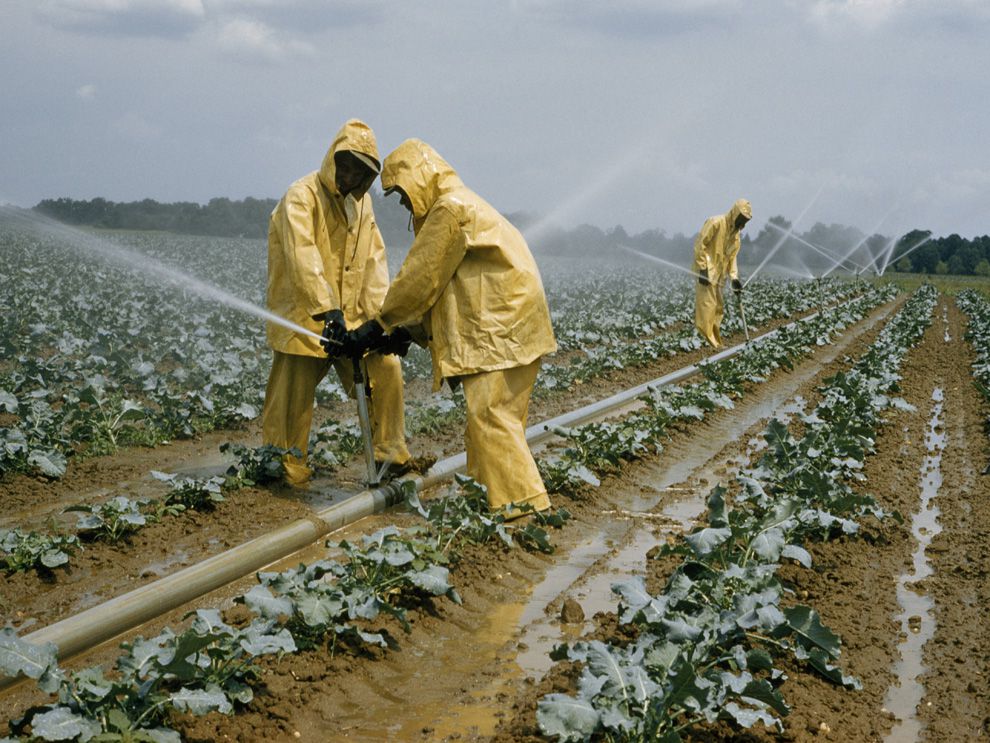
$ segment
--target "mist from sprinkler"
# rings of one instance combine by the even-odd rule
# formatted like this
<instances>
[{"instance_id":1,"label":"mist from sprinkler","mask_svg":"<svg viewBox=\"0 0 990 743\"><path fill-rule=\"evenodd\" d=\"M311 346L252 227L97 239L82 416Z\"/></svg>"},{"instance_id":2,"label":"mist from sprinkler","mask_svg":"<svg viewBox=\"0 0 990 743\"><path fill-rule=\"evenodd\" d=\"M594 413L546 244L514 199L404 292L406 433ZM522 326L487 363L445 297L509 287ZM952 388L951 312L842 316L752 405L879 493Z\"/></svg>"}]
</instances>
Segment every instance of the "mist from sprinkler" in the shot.
<instances>
[{"instance_id":1,"label":"mist from sprinkler","mask_svg":"<svg viewBox=\"0 0 990 743\"><path fill-rule=\"evenodd\" d=\"M866 233L860 241L854 245L852 249L848 252L847 257L854 255L857 250L865 244L871 235L877 234L877 231L891 214L897 209L893 206L874 226L870 231ZM868 251L870 262L866 268L872 268L878 277L881 271L877 265L877 259L881 253L874 255Z\"/></svg>"},{"instance_id":2,"label":"mist from sprinkler","mask_svg":"<svg viewBox=\"0 0 990 743\"><path fill-rule=\"evenodd\" d=\"M856 269L862 270L864 267L853 261L848 259L843 259L832 252L811 243L790 231L771 222L767 222L774 228L804 245L812 249L821 255L831 260L835 261L835 265L842 263L850 264Z\"/></svg>"},{"instance_id":3,"label":"mist from sprinkler","mask_svg":"<svg viewBox=\"0 0 990 743\"><path fill-rule=\"evenodd\" d=\"M620 248L647 260L675 269L692 276L701 279L705 277L698 273L681 265L658 257L650 254L644 253L633 248L623 245L619 245Z\"/></svg>"},{"instance_id":4,"label":"mist from sprinkler","mask_svg":"<svg viewBox=\"0 0 990 743\"><path fill-rule=\"evenodd\" d=\"M643 166L639 148L633 147L625 156L611 161L609 165L596 171L598 175L582 190L574 193L545 216L521 230L527 241L533 243L537 241L574 210L598 196L612 190L617 182L637 168Z\"/></svg>"},{"instance_id":5,"label":"mist from sprinkler","mask_svg":"<svg viewBox=\"0 0 990 743\"><path fill-rule=\"evenodd\" d=\"M45 217L19 209L0 207L0 216L38 233L54 239L70 247L98 257L105 261L128 269L144 277L153 276L181 289L264 320L272 322L319 341L322 336L235 295L217 286L162 263L146 255L120 247L104 239Z\"/></svg>"},{"instance_id":6,"label":"mist from sprinkler","mask_svg":"<svg viewBox=\"0 0 990 743\"><path fill-rule=\"evenodd\" d=\"M763 268L786 241L786 235L783 235L768 253L763 260L752 273L743 284L744 289L750 283ZM823 181L818 190L792 224L796 224L801 221L820 196L827 182ZM767 224L780 228L772 222L768 221Z\"/></svg>"}]
</instances>

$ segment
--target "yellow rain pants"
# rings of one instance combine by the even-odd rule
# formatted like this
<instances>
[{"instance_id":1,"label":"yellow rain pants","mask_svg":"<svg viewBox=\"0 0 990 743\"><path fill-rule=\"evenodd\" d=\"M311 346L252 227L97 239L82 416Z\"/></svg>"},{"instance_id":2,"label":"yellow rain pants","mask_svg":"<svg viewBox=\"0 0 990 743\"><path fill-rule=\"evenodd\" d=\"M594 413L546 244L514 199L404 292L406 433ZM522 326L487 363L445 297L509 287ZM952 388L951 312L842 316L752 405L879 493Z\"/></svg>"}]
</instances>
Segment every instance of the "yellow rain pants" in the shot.
<instances>
[{"instance_id":1,"label":"yellow rain pants","mask_svg":"<svg viewBox=\"0 0 990 743\"><path fill-rule=\"evenodd\" d=\"M275 351L262 415L263 441L283 448L297 448L304 455L300 458L287 456L284 462L287 483L301 485L311 477L312 471L305 463L314 406L316 387L332 366L327 358L289 354ZM369 402L369 413L372 424L375 460L405 463L410 457L405 441L401 366L397 357L371 354L364 361L364 372L371 383L372 393ZM333 365L346 392L354 399L353 370L349 360L336 360Z\"/></svg>"},{"instance_id":2,"label":"yellow rain pants","mask_svg":"<svg viewBox=\"0 0 990 743\"><path fill-rule=\"evenodd\" d=\"M696 288L695 324L698 331L709 344L717 349L722 347L720 327L724 314L723 288L727 278L738 280L737 256L740 248L740 232L736 225L737 218L742 214L747 220L752 218L752 209L748 200L738 199L727 213L707 219L695 240L693 270L697 273L707 273L708 282L707 286L698 280Z\"/></svg>"},{"instance_id":3,"label":"yellow rain pants","mask_svg":"<svg viewBox=\"0 0 990 743\"><path fill-rule=\"evenodd\" d=\"M722 347L722 339L720 333L720 327L724 316L723 281L717 283L711 282L707 285L703 285L698 281L696 289L695 324L699 332L712 347L717 349Z\"/></svg>"},{"instance_id":4,"label":"yellow rain pants","mask_svg":"<svg viewBox=\"0 0 990 743\"><path fill-rule=\"evenodd\" d=\"M550 501L525 437L529 401L541 363L539 359L525 366L468 375L462 379L467 408L467 424L465 437L468 475L487 487L489 507L498 512L510 504L520 505L529 504L539 511L550 507Z\"/></svg>"}]
</instances>

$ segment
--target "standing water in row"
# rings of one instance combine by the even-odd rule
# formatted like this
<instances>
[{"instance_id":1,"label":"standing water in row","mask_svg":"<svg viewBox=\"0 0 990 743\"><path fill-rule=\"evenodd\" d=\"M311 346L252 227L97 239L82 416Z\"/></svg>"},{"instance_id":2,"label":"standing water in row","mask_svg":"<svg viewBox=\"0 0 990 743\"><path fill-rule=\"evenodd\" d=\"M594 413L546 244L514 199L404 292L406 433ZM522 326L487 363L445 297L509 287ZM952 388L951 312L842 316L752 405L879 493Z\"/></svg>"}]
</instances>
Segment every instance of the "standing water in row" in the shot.
<instances>
[{"instance_id":1,"label":"standing water in row","mask_svg":"<svg viewBox=\"0 0 990 743\"><path fill-rule=\"evenodd\" d=\"M912 533L918 544L913 555L913 569L898 580L896 593L902 611L895 619L899 622L906 639L901 648L901 658L894 668L897 680L886 694L885 706L898 720L886 739L886 743L899 743L919 740L921 732L921 724L916 715L916 709L924 695L924 687L918 680L925 670L922 660L923 647L934 634L933 600L928 596L917 592L911 585L931 575L932 569L926 555L926 549L934 537L942 531L938 519L940 511L933 502L942 483L941 461L947 438L942 428L943 389L935 388L932 395L934 405L925 441L927 453L922 465L920 508L912 520Z\"/></svg>"}]
</instances>

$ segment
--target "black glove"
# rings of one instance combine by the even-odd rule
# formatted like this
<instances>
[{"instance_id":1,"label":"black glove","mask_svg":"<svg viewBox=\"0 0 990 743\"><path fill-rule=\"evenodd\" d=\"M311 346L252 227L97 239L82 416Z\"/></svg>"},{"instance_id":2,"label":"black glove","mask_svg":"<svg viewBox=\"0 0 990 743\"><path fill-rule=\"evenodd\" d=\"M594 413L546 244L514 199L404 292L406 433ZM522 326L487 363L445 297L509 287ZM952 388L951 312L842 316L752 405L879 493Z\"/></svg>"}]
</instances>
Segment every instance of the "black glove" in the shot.
<instances>
[{"instance_id":1,"label":"black glove","mask_svg":"<svg viewBox=\"0 0 990 743\"><path fill-rule=\"evenodd\" d=\"M708 273L707 269L701 269L699 272L699 278L698 280L701 285L706 286L710 283L708 279Z\"/></svg>"},{"instance_id":2,"label":"black glove","mask_svg":"<svg viewBox=\"0 0 990 743\"><path fill-rule=\"evenodd\" d=\"M384 328L375 320L368 320L356 329L347 333L343 343L343 353L348 356L360 358L370 351L378 348L385 337Z\"/></svg>"},{"instance_id":3,"label":"black glove","mask_svg":"<svg viewBox=\"0 0 990 743\"><path fill-rule=\"evenodd\" d=\"M328 312L323 316L324 326L322 334L322 338L320 342L329 357L333 358L339 356L343 349L343 343L347 332L343 313L339 308Z\"/></svg>"},{"instance_id":4,"label":"black glove","mask_svg":"<svg viewBox=\"0 0 990 743\"><path fill-rule=\"evenodd\" d=\"M392 354L404 357L408 352L412 340L412 336L406 328L400 326L395 328L393 332L383 338L377 349L379 353L383 355Z\"/></svg>"},{"instance_id":5,"label":"black glove","mask_svg":"<svg viewBox=\"0 0 990 743\"><path fill-rule=\"evenodd\" d=\"M743 286L742 282L738 279L731 279L731 285L732 289L736 294L740 294L743 290Z\"/></svg>"}]
</instances>

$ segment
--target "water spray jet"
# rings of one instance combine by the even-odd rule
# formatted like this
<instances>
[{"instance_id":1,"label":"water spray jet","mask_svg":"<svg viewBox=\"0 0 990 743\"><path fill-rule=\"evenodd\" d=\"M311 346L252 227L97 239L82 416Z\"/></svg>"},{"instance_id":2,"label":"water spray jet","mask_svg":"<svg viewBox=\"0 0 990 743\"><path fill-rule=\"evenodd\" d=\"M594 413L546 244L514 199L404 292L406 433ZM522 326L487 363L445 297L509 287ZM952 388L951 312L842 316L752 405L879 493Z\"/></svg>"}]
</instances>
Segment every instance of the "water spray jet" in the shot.
<instances>
[{"instance_id":1,"label":"water spray jet","mask_svg":"<svg viewBox=\"0 0 990 743\"><path fill-rule=\"evenodd\" d=\"M91 234L36 214L28 214L23 210L0 207L0 215L31 231L60 241L73 248L79 248L97 256L109 263L115 264L146 277L150 274L176 287L264 320L270 321L313 339L321 340L321 335L239 297L215 285L160 262L144 254L121 247Z\"/></svg>"}]
</instances>

